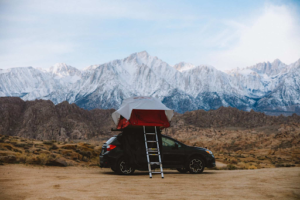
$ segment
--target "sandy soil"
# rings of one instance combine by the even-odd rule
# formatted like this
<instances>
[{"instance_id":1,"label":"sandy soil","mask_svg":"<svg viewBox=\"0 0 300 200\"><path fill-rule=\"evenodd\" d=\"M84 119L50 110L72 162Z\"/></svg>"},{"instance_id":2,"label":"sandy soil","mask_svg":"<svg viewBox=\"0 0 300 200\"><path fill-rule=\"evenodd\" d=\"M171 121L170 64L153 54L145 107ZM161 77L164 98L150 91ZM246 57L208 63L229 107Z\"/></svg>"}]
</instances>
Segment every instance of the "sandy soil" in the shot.
<instances>
[{"instance_id":1,"label":"sandy soil","mask_svg":"<svg viewBox=\"0 0 300 200\"><path fill-rule=\"evenodd\" d=\"M148 173L137 171L133 176L122 176L116 175L108 169L101 169L97 167L68 167L64 168L58 167L45 167L18 165L16 164L0 166L0 199L52 199L58 200L81 199L99 199L116 200L120 199L124 200L129 199L193 199L294 199L300 199L300 168L279 168L252 170L205 170L203 174L196 175L188 174L181 174L176 171L170 170L165 170L165 179L161 179L157 173L152 179L148 179Z\"/></svg>"}]
</instances>

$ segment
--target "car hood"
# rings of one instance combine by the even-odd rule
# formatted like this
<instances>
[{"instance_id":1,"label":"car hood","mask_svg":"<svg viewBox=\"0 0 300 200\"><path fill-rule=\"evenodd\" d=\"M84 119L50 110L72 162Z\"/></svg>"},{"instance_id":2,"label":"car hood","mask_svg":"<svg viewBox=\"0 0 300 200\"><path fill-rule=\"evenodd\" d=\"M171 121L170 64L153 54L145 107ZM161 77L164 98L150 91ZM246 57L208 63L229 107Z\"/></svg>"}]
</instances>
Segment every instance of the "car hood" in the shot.
<instances>
[{"instance_id":1,"label":"car hood","mask_svg":"<svg viewBox=\"0 0 300 200\"><path fill-rule=\"evenodd\" d=\"M207 151L208 149L200 147L189 146L189 148L200 150Z\"/></svg>"}]
</instances>

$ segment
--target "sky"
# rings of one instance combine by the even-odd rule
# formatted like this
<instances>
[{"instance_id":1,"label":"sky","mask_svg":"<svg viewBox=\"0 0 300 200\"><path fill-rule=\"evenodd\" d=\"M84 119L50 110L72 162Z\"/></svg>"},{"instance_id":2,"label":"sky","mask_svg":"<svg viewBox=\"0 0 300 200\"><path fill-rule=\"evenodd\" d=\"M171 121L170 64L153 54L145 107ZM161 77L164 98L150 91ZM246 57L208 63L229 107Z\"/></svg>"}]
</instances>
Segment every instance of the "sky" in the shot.
<instances>
[{"instance_id":1,"label":"sky","mask_svg":"<svg viewBox=\"0 0 300 200\"><path fill-rule=\"evenodd\" d=\"M31 66L36 67L48 68L56 63L64 63L82 69L90 65L106 63L112 60L124 58L135 52L146 51L152 56L156 56L171 65L181 62L187 62L196 65L210 65L221 70L226 70L238 67L242 68L262 62L272 61L279 59L286 64L290 64L300 59L300 0L210 0L181 1L173 0L130 1L72 0L25 0L0 0L0 69Z\"/></svg>"}]
</instances>

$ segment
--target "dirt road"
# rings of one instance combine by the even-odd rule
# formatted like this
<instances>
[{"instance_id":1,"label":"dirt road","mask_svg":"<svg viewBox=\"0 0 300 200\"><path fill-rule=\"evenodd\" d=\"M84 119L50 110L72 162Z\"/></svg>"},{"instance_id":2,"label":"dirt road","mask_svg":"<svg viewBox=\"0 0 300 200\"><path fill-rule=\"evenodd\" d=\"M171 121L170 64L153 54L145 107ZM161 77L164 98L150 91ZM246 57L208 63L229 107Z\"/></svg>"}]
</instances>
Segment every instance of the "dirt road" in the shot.
<instances>
[{"instance_id":1,"label":"dirt road","mask_svg":"<svg viewBox=\"0 0 300 200\"><path fill-rule=\"evenodd\" d=\"M121 176L113 174L109 169L74 167L68 167L64 168L56 167L45 167L18 165L0 165L0 199L29 199L52 199L58 200L81 199L125 200L128 199L161 199L165 200L170 199L256 199L300 199L300 168L280 168L253 170L235 170L231 171L223 170L207 170L201 175L182 174L172 170L165 171L165 179L161 179L158 174L149 180L147 172L137 172L131 176Z\"/></svg>"}]
</instances>

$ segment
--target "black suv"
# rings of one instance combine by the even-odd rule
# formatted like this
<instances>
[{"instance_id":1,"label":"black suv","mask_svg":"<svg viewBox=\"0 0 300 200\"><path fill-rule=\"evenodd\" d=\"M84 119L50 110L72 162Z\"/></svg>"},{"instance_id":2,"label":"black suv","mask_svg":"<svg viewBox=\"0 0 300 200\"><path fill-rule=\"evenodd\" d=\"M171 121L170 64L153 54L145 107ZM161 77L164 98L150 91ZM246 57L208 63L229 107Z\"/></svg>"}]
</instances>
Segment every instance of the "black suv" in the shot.
<instances>
[{"instance_id":1,"label":"black suv","mask_svg":"<svg viewBox=\"0 0 300 200\"><path fill-rule=\"evenodd\" d=\"M100 168L111 168L115 172L119 174L130 174L134 173L135 169L140 170L147 170L147 162L144 142L143 138L143 134L137 134L134 139L126 140L121 132L118 136L113 136L103 145L101 154L100 155ZM159 133L162 158L162 163L164 168L170 168L177 169L181 173L185 173L188 171L195 174L202 173L205 167L212 168L210 167L215 167L215 159L213 154L210 150L203 148L199 147L195 147L189 146L177 141L170 137L160 134ZM159 168L158 165L151 168Z\"/></svg>"}]
</instances>

